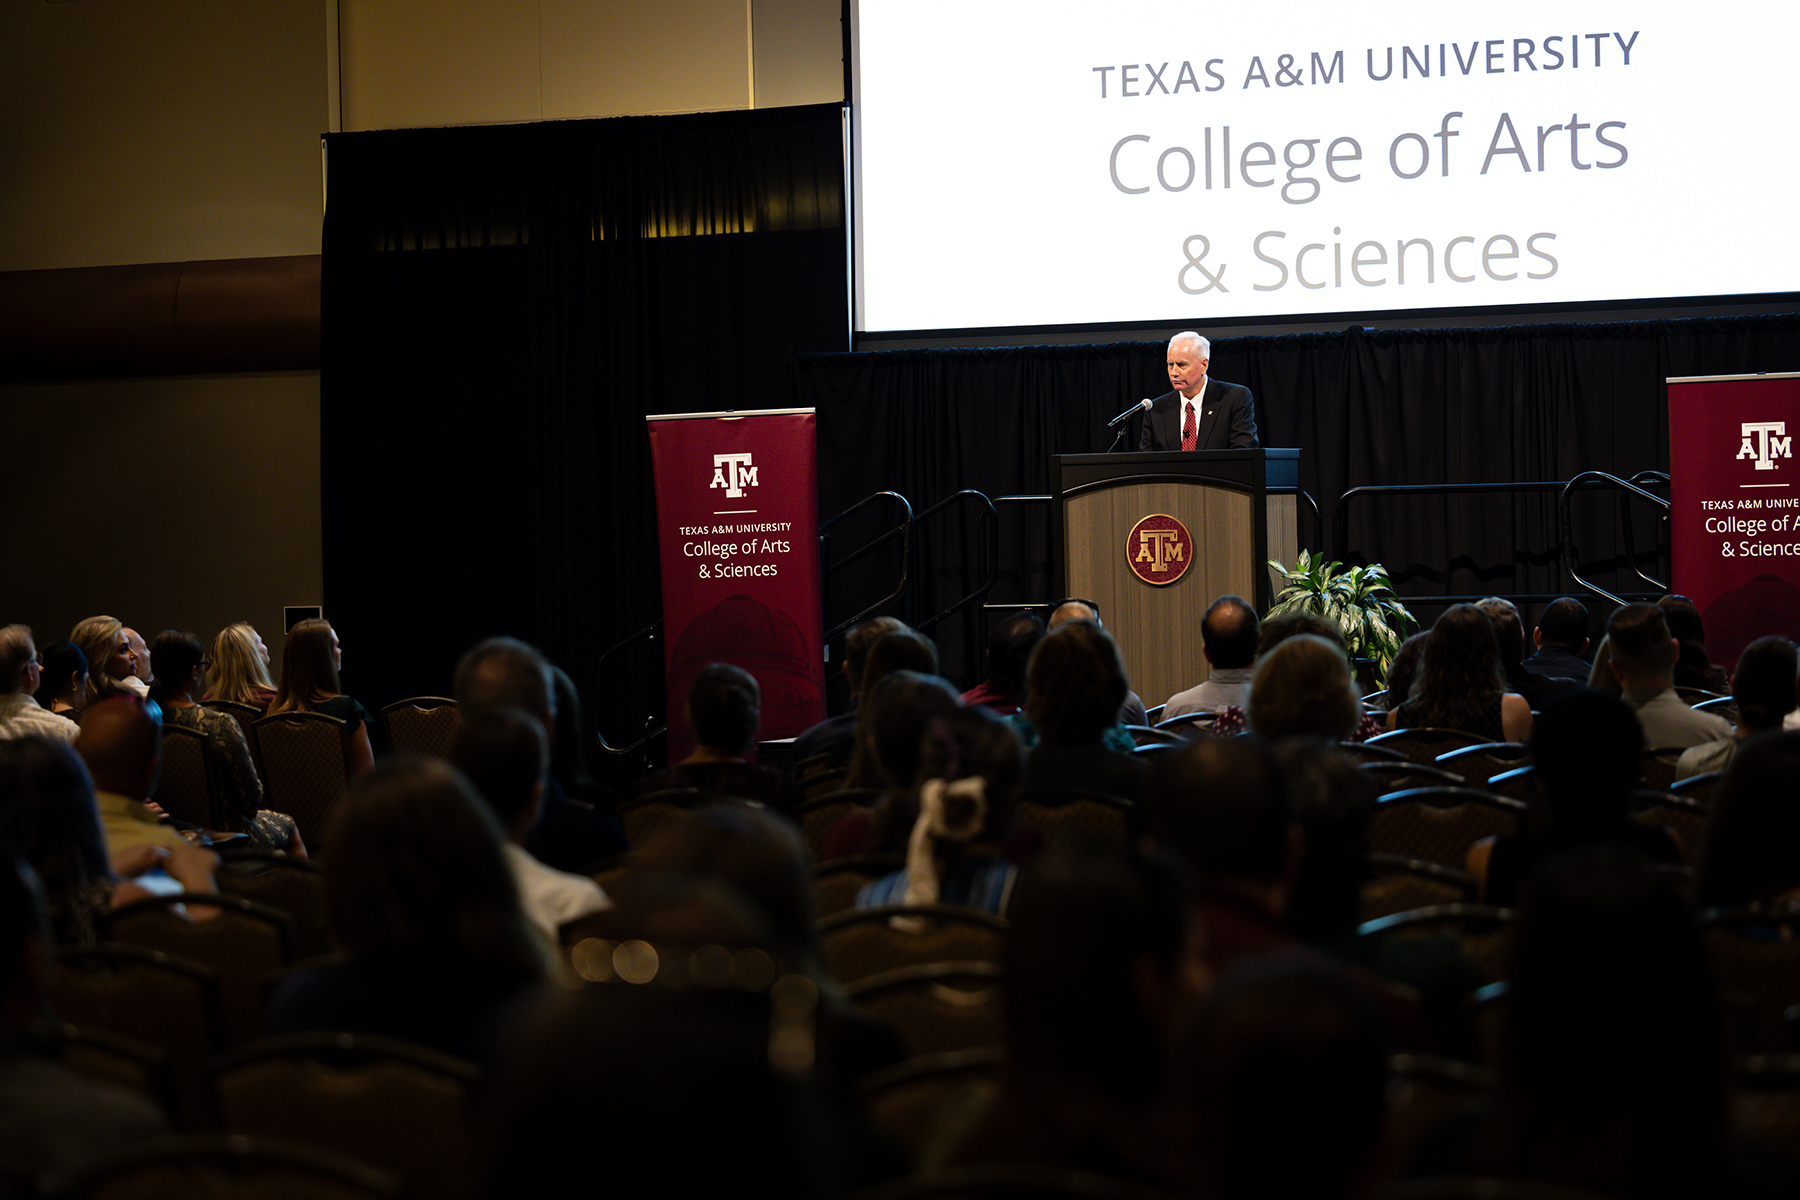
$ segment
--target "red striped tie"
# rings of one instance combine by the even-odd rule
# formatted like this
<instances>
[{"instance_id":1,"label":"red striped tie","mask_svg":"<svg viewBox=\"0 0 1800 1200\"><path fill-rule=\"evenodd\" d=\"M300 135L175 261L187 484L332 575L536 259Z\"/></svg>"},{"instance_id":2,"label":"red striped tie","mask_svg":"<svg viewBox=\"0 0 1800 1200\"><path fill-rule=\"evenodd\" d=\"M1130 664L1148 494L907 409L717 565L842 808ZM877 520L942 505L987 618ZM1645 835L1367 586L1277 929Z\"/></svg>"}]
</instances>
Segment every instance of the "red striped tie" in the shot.
<instances>
[{"instance_id":1,"label":"red striped tie","mask_svg":"<svg viewBox=\"0 0 1800 1200\"><path fill-rule=\"evenodd\" d=\"M1192 451L1196 449L1197 430L1195 406L1193 402L1189 401L1184 403L1185 415L1182 434L1182 451Z\"/></svg>"}]
</instances>

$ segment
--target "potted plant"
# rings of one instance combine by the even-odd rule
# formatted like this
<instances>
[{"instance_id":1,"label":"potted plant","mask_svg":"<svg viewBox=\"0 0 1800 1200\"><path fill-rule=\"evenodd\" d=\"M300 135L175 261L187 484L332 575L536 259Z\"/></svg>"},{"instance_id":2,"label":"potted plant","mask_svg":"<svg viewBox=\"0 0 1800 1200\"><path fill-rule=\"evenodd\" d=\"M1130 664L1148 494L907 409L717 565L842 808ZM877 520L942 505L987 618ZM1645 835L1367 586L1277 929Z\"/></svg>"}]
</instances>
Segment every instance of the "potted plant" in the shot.
<instances>
[{"instance_id":1,"label":"potted plant","mask_svg":"<svg viewBox=\"0 0 1800 1200\"><path fill-rule=\"evenodd\" d=\"M1267 563L1286 583L1266 617L1297 611L1311 613L1333 623L1339 629L1354 661L1372 665L1373 680L1384 686L1388 669L1409 628L1418 622L1396 596L1385 568L1378 563L1363 567L1348 566L1302 550L1291 569L1272 559Z\"/></svg>"}]
</instances>

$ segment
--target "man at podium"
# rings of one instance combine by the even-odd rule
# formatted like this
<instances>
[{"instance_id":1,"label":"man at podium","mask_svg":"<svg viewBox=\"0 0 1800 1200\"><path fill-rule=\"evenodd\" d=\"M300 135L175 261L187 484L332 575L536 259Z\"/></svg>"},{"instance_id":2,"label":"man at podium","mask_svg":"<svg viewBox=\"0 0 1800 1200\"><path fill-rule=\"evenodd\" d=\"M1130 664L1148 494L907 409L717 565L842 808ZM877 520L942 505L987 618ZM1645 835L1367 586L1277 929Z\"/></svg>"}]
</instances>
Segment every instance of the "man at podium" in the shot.
<instances>
[{"instance_id":1,"label":"man at podium","mask_svg":"<svg viewBox=\"0 0 1800 1200\"><path fill-rule=\"evenodd\" d=\"M1138 451L1212 450L1255 448L1258 444L1252 393L1243 386L1207 378L1211 342L1194 331L1177 333L1168 344L1167 365L1172 391L1153 401L1141 425Z\"/></svg>"}]
</instances>

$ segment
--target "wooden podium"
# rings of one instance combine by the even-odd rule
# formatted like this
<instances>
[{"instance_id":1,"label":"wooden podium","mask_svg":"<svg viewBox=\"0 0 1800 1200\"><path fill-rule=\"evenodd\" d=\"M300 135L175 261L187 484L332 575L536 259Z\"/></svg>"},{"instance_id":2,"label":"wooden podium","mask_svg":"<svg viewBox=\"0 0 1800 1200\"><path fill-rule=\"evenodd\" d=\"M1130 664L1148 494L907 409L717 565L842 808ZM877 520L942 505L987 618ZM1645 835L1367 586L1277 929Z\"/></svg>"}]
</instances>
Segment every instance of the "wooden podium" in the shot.
<instances>
[{"instance_id":1,"label":"wooden podium","mask_svg":"<svg viewBox=\"0 0 1800 1200\"><path fill-rule=\"evenodd\" d=\"M1053 460L1057 502L1053 506L1052 545L1061 549L1059 594L1093 600L1120 649L1133 688L1150 707L1205 679L1208 672L1199 625L1209 604L1223 594L1239 594L1264 612L1278 587L1265 562L1271 557L1290 564L1297 555L1298 448L1261 448L1248 450L1064 455ZM1177 522L1192 542L1185 569L1169 584L1145 582L1133 565L1152 575L1150 558L1172 557L1183 543L1175 529ZM1161 515L1175 521L1153 521L1140 528L1145 518ZM1160 561L1155 565L1172 575L1174 567Z\"/></svg>"}]
</instances>

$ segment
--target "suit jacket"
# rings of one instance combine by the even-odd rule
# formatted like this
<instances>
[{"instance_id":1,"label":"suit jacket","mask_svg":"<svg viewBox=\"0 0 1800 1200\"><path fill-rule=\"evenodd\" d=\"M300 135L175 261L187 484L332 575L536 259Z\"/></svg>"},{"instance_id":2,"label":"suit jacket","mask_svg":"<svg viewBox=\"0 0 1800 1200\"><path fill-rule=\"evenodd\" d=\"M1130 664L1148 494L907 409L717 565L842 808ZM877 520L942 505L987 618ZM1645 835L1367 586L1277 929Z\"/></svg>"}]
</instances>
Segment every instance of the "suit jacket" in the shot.
<instances>
[{"instance_id":1,"label":"suit jacket","mask_svg":"<svg viewBox=\"0 0 1800 1200\"><path fill-rule=\"evenodd\" d=\"M1251 448L1258 446L1253 399L1248 388L1209 377L1201 396L1196 448L1201 450ZM1172 391L1156 399L1142 421L1137 449L1141 451L1179 451L1181 447L1181 397Z\"/></svg>"}]
</instances>

